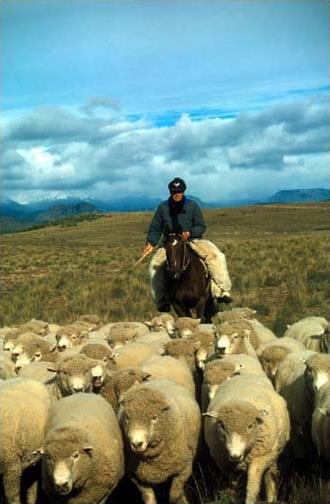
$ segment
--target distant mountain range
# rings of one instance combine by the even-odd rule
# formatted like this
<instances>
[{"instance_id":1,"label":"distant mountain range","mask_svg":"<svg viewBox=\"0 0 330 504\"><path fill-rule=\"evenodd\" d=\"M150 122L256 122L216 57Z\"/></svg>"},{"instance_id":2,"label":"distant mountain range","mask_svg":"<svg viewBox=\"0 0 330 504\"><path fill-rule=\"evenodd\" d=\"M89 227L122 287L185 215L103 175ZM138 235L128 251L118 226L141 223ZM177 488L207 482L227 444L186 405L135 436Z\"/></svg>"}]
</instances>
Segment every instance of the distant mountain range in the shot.
<instances>
[{"instance_id":1,"label":"distant mountain range","mask_svg":"<svg viewBox=\"0 0 330 504\"><path fill-rule=\"evenodd\" d=\"M88 198L84 199L69 197L68 198L37 201L26 204L20 204L13 200L7 199L0 200L0 232L4 232L17 231L46 223L50 223L59 220L71 218L77 216L96 214L109 212L132 211L150 211L154 210L161 200L156 198L140 197L131 197L113 202L107 202ZM312 189L283 190L276 193L268 199L263 201L242 199L224 203L216 202L207 203L192 195L187 196L199 203L202 208L236 207L257 204L265 204L296 203L300 202L323 201L330 199L330 190L320 188Z\"/></svg>"}]
</instances>

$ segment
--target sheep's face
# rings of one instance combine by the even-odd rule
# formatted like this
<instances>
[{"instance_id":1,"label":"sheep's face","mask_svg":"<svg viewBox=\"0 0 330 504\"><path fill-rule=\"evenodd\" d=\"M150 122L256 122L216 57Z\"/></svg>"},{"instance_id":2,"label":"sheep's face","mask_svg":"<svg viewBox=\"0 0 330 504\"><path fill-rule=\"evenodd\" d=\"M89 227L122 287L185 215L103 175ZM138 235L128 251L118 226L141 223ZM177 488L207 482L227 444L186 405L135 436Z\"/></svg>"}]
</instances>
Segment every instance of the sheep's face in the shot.
<instances>
[{"instance_id":1,"label":"sheep's face","mask_svg":"<svg viewBox=\"0 0 330 504\"><path fill-rule=\"evenodd\" d=\"M55 346L47 343L45 340L40 343L36 341L29 341L27 342L18 342L14 348L12 352L12 359L15 364L16 371L18 371L23 367L31 362L44 360L47 359L47 355L55 349Z\"/></svg>"},{"instance_id":2,"label":"sheep's face","mask_svg":"<svg viewBox=\"0 0 330 504\"><path fill-rule=\"evenodd\" d=\"M69 395L80 392L90 392L92 389L92 380L91 369L84 373L84 372L77 373L77 372L71 374L69 370L61 370L57 372L58 381L58 385L63 395Z\"/></svg>"},{"instance_id":3,"label":"sheep's face","mask_svg":"<svg viewBox=\"0 0 330 504\"><path fill-rule=\"evenodd\" d=\"M224 356L230 354L235 353L236 349L239 345L242 339L239 334L235 332L236 333L228 334L224 334L220 335L217 339L216 347L218 355L220 356Z\"/></svg>"},{"instance_id":4,"label":"sheep's face","mask_svg":"<svg viewBox=\"0 0 330 504\"><path fill-rule=\"evenodd\" d=\"M216 416L216 433L221 443L226 449L228 458L231 463L238 465L243 462L247 455L255 445L260 434L260 429L264 422L263 417L268 412L261 412L260 414L256 408L246 405L240 413L237 409L224 408Z\"/></svg>"},{"instance_id":5,"label":"sheep's face","mask_svg":"<svg viewBox=\"0 0 330 504\"><path fill-rule=\"evenodd\" d=\"M91 368L92 384L93 391L98 390L103 386L104 382L107 372L107 366L106 362L102 361L98 362L95 366Z\"/></svg>"},{"instance_id":6,"label":"sheep's face","mask_svg":"<svg viewBox=\"0 0 330 504\"><path fill-rule=\"evenodd\" d=\"M97 381L103 379L103 370L99 370L99 363L82 355L77 355L62 362L50 369L58 373L56 378L57 383L63 395L69 395L80 392L91 392L93 385L93 369ZM100 379L100 372L102 377Z\"/></svg>"},{"instance_id":7,"label":"sheep's face","mask_svg":"<svg viewBox=\"0 0 330 504\"><path fill-rule=\"evenodd\" d=\"M61 496L65 496L71 493L74 488L81 488L87 479L92 469L93 459L93 451L92 447L88 445L84 445L80 442L72 443L67 443L66 438L63 443L56 439L46 442L46 446L43 457L43 466L56 493Z\"/></svg>"},{"instance_id":8,"label":"sheep's face","mask_svg":"<svg viewBox=\"0 0 330 504\"><path fill-rule=\"evenodd\" d=\"M209 357L214 354L215 350L215 341L213 336L212 334L212 338L208 341L202 342L196 342L196 345L197 349L195 353L195 359L197 367L203 370L204 370L205 366L205 363L208 358Z\"/></svg>"},{"instance_id":9,"label":"sheep's face","mask_svg":"<svg viewBox=\"0 0 330 504\"><path fill-rule=\"evenodd\" d=\"M126 435L132 451L138 454L150 453L150 451L157 451L157 447L164 437L164 433L168 427L167 414L169 407L156 401L152 403L152 412L150 406L150 401L138 400L124 401L121 403L124 409L123 416L123 423L125 435ZM139 403L137 409L135 403Z\"/></svg>"},{"instance_id":10,"label":"sheep's face","mask_svg":"<svg viewBox=\"0 0 330 504\"><path fill-rule=\"evenodd\" d=\"M146 381L151 376L139 368L127 368L113 373L113 378L115 394L118 400L120 399L122 395L126 392L134 385L142 383Z\"/></svg>"},{"instance_id":11,"label":"sheep's face","mask_svg":"<svg viewBox=\"0 0 330 504\"><path fill-rule=\"evenodd\" d=\"M330 357L328 366L320 366L314 365L313 359L307 360L305 372L304 376L307 390L314 396L315 392L321 388L324 385L330 381Z\"/></svg>"},{"instance_id":12,"label":"sheep's face","mask_svg":"<svg viewBox=\"0 0 330 504\"><path fill-rule=\"evenodd\" d=\"M274 381L277 370L280 363L288 353L288 350L283 348L273 346L270 348L264 350L259 358L261 364L266 374L270 380Z\"/></svg>"},{"instance_id":13,"label":"sheep's face","mask_svg":"<svg viewBox=\"0 0 330 504\"><path fill-rule=\"evenodd\" d=\"M3 350L12 352L13 348L14 349L18 335L5 335L3 339Z\"/></svg>"},{"instance_id":14,"label":"sheep's face","mask_svg":"<svg viewBox=\"0 0 330 504\"><path fill-rule=\"evenodd\" d=\"M235 365L231 363L224 363L223 366L218 365L216 370L215 368L212 373L210 371L206 377L206 380L210 389L214 385L218 386L225 381L235 376L239 375L243 367L241 364ZM223 363L222 362L221 360L219 364Z\"/></svg>"},{"instance_id":15,"label":"sheep's face","mask_svg":"<svg viewBox=\"0 0 330 504\"><path fill-rule=\"evenodd\" d=\"M69 327L66 329L62 328L57 332L56 336L57 346L59 351L63 351L74 346L80 345L88 341L89 337L89 332L86 330L82 330L80 331L76 328Z\"/></svg>"}]
</instances>

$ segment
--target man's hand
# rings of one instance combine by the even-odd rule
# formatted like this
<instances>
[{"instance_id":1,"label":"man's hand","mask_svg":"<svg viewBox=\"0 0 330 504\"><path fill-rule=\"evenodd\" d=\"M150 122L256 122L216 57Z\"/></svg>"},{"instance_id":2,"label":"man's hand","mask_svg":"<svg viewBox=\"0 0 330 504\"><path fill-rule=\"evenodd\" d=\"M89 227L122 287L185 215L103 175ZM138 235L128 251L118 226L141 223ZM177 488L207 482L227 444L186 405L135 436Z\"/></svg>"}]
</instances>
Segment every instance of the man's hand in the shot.
<instances>
[{"instance_id":1,"label":"man's hand","mask_svg":"<svg viewBox=\"0 0 330 504\"><path fill-rule=\"evenodd\" d=\"M183 231L182 233L182 237L184 241L185 241L189 239L191 235L189 231Z\"/></svg>"},{"instance_id":2,"label":"man's hand","mask_svg":"<svg viewBox=\"0 0 330 504\"><path fill-rule=\"evenodd\" d=\"M154 247L151 243L147 242L143 250L142 254L143 256L149 254L153 251Z\"/></svg>"}]
</instances>

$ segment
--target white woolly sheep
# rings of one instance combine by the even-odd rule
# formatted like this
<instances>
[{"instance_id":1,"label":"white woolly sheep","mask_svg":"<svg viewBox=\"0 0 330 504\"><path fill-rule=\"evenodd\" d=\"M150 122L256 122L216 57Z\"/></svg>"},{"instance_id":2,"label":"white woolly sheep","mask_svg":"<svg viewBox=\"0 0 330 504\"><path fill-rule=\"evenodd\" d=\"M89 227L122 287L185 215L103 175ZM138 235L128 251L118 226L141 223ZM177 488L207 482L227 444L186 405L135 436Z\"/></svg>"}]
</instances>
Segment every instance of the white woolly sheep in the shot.
<instances>
[{"instance_id":1,"label":"white woolly sheep","mask_svg":"<svg viewBox=\"0 0 330 504\"><path fill-rule=\"evenodd\" d=\"M201 369L205 369L205 362L215 353L216 341L215 331L199 330L191 336L191 339L194 343L197 348L195 355L195 359L197 368Z\"/></svg>"},{"instance_id":2,"label":"white woolly sheep","mask_svg":"<svg viewBox=\"0 0 330 504\"><path fill-rule=\"evenodd\" d=\"M3 350L8 351L12 351L18 338L20 334L20 333L17 328L13 328L9 331L5 331L7 332L3 335Z\"/></svg>"},{"instance_id":3,"label":"white woolly sheep","mask_svg":"<svg viewBox=\"0 0 330 504\"><path fill-rule=\"evenodd\" d=\"M216 325L226 322L231 322L243 319L251 320L255 318L256 310L246 307L237 307L232 309L221 312L216 313L216 314L212 319L213 323Z\"/></svg>"},{"instance_id":4,"label":"white woolly sheep","mask_svg":"<svg viewBox=\"0 0 330 504\"><path fill-rule=\"evenodd\" d=\"M226 380L234 376L250 374L260 376L266 379L266 376L259 361L253 357L243 354L232 354L226 356L221 359L216 359L207 363L204 370L204 377L202 387L202 393L201 397L202 405L202 411L205 412L209 403L214 397L221 383Z\"/></svg>"},{"instance_id":5,"label":"white woolly sheep","mask_svg":"<svg viewBox=\"0 0 330 504\"><path fill-rule=\"evenodd\" d=\"M133 341L133 342L128 343L122 347L116 349L114 356L109 363L110 370L117 370L126 368L137 367L142 362L150 357L154 355L159 355L152 346L145 343L138 343Z\"/></svg>"},{"instance_id":6,"label":"white woolly sheep","mask_svg":"<svg viewBox=\"0 0 330 504\"><path fill-rule=\"evenodd\" d=\"M6 357L1 356L0 359L0 383L2 379L3 380L7 380L16 376L15 366L13 362Z\"/></svg>"},{"instance_id":7,"label":"white woolly sheep","mask_svg":"<svg viewBox=\"0 0 330 504\"><path fill-rule=\"evenodd\" d=\"M305 362L308 357L315 354L313 352L305 350L299 353L293 352L285 356L278 366L274 382L275 389L286 401L290 417L291 429L291 435L290 444L292 451L294 457L298 459L308 459L310 454L311 438L310 432L311 418L313 407L306 390L304 375L306 367Z\"/></svg>"},{"instance_id":8,"label":"white woolly sheep","mask_svg":"<svg viewBox=\"0 0 330 504\"><path fill-rule=\"evenodd\" d=\"M317 392L315 398L315 406L312 418L311 434L319 456L329 464L330 460L330 384L326 382Z\"/></svg>"},{"instance_id":9,"label":"white woolly sheep","mask_svg":"<svg viewBox=\"0 0 330 504\"><path fill-rule=\"evenodd\" d=\"M93 394L78 394L61 399L51 407L43 448L42 467L43 488L49 501L56 504L60 501L72 504L88 504L105 503L109 495L114 489L124 474L124 459L122 438L117 419L112 408L103 398Z\"/></svg>"},{"instance_id":10,"label":"white woolly sheep","mask_svg":"<svg viewBox=\"0 0 330 504\"><path fill-rule=\"evenodd\" d=\"M284 448L289 438L290 425L288 413L284 399L276 393L269 382L262 381L258 376L237 376L222 383L219 388L206 413L204 434L211 456L216 462L220 470L225 473L231 467L247 473L246 493L245 504L254 504L258 500L262 478L264 482L267 502L272 502L276 500L276 485L275 478L277 458Z\"/></svg>"},{"instance_id":11,"label":"white woolly sheep","mask_svg":"<svg viewBox=\"0 0 330 504\"><path fill-rule=\"evenodd\" d=\"M302 342L307 349L325 353L330 352L330 329L329 322L324 317L310 316L312 317L307 317L293 324L288 326L284 336L296 339Z\"/></svg>"},{"instance_id":12,"label":"white woolly sheep","mask_svg":"<svg viewBox=\"0 0 330 504\"><path fill-rule=\"evenodd\" d=\"M103 360L106 362L112 361L110 360L114 358L114 353L112 349L107 345L107 346L103 344L97 343L88 343L82 347L79 353L85 355L90 358L97 360Z\"/></svg>"},{"instance_id":13,"label":"white woolly sheep","mask_svg":"<svg viewBox=\"0 0 330 504\"><path fill-rule=\"evenodd\" d=\"M117 322L113 323L110 329L108 337L108 342L112 348L117 348L121 347L126 344L145 334L150 332L149 328L143 323L139 322Z\"/></svg>"},{"instance_id":14,"label":"white woolly sheep","mask_svg":"<svg viewBox=\"0 0 330 504\"><path fill-rule=\"evenodd\" d=\"M62 396L73 394L80 392L91 392L93 388L102 386L103 381L106 373L105 369L106 365L104 362L91 359L82 354L80 354L67 358L55 363L49 367L49 371L56 372L56 382L59 390Z\"/></svg>"},{"instance_id":15,"label":"white woolly sheep","mask_svg":"<svg viewBox=\"0 0 330 504\"><path fill-rule=\"evenodd\" d=\"M257 351L257 354L264 370L268 377L273 381L274 381L278 366L287 354L294 352L298 353L305 350L304 345L300 342L291 338L284 337L282 338L277 338L276 340L272 340L259 347Z\"/></svg>"},{"instance_id":16,"label":"white woolly sheep","mask_svg":"<svg viewBox=\"0 0 330 504\"><path fill-rule=\"evenodd\" d=\"M195 353L200 345L190 339L185 339L177 338L169 341L165 346L164 352L166 356L170 356L178 360L187 364L192 373L195 373L196 369Z\"/></svg>"},{"instance_id":17,"label":"white woolly sheep","mask_svg":"<svg viewBox=\"0 0 330 504\"><path fill-rule=\"evenodd\" d=\"M0 401L1 405L0 412L1 436L0 463L0 471L7 502L13 504L21 504L21 478L24 470L32 466L38 461L38 457L33 454L43 443L45 427L48 419L50 400L47 389L42 383L26 378L16 378L3 382L0 388ZM35 504L37 497L37 475L35 475L26 490L28 504Z\"/></svg>"},{"instance_id":18,"label":"white woolly sheep","mask_svg":"<svg viewBox=\"0 0 330 504\"><path fill-rule=\"evenodd\" d=\"M152 357L144 361L139 366L148 378L148 381L159 379L166 380L170 380L186 388L194 397L195 393L195 386L192 374L188 366L184 361L180 361L170 356L152 356Z\"/></svg>"},{"instance_id":19,"label":"white woolly sheep","mask_svg":"<svg viewBox=\"0 0 330 504\"><path fill-rule=\"evenodd\" d=\"M175 330L178 337L183 338L187 338L193 335L193 333L194 333L199 330L201 319L196 319L188 317L180 317L175 320Z\"/></svg>"},{"instance_id":20,"label":"white woolly sheep","mask_svg":"<svg viewBox=\"0 0 330 504\"><path fill-rule=\"evenodd\" d=\"M149 375L139 368L127 368L116 371L107 373L102 386L97 389L93 389L93 392L98 393L106 400L110 403L116 413L118 412L120 399L122 395L134 385L142 383L148 379Z\"/></svg>"},{"instance_id":21,"label":"white woolly sheep","mask_svg":"<svg viewBox=\"0 0 330 504\"><path fill-rule=\"evenodd\" d=\"M243 321L244 320L230 324L225 322L217 327L216 340L216 350L218 357L221 357L230 354L245 354L257 358L257 355L255 350L250 342L250 336L253 329L242 328Z\"/></svg>"},{"instance_id":22,"label":"white woolly sheep","mask_svg":"<svg viewBox=\"0 0 330 504\"><path fill-rule=\"evenodd\" d=\"M308 394L311 401L314 402L314 397L316 392L324 385L330 383L330 354L323 354L315 352L311 352L310 356L306 358L305 365L306 365L305 376L305 382Z\"/></svg>"},{"instance_id":23,"label":"white woolly sheep","mask_svg":"<svg viewBox=\"0 0 330 504\"><path fill-rule=\"evenodd\" d=\"M216 332L218 340L222 335L226 335L236 333L240 336L245 336L243 335L248 334L250 343L256 351L260 345L271 340L275 339L274 333L268 334L268 329L258 323L254 323L252 320L241 319L223 323L216 326Z\"/></svg>"},{"instance_id":24,"label":"white woolly sheep","mask_svg":"<svg viewBox=\"0 0 330 504\"><path fill-rule=\"evenodd\" d=\"M165 346L171 339L167 332L163 330L163 331L148 332L143 335L136 338L134 342L139 343L147 344L153 347L156 353L161 354L165 353Z\"/></svg>"},{"instance_id":25,"label":"white woolly sheep","mask_svg":"<svg viewBox=\"0 0 330 504\"><path fill-rule=\"evenodd\" d=\"M144 322L147 327L153 332L156 332L164 330L168 333L169 336L173 336L175 333L175 328L174 317L168 313L163 313L158 316L154 317L151 321L146 321Z\"/></svg>"},{"instance_id":26,"label":"white woolly sheep","mask_svg":"<svg viewBox=\"0 0 330 504\"><path fill-rule=\"evenodd\" d=\"M57 346L59 351L63 351L72 347L84 344L88 342L89 338L89 331L85 328L80 327L82 326L72 324L61 327L56 334Z\"/></svg>"},{"instance_id":27,"label":"white woolly sheep","mask_svg":"<svg viewBox=\"0 0 330 504\"><path fill-rule=\"evenodd\" d=\"M119 412L119 417L122 429L127 442L127 472L140 490L144 504L157 504L154 488L159 484L166 481L170 481L169 496L169 503L174 504L187 503L184 487L192 472L192 465L196 452L200 430L200 411L197 403L190 393L183 387L167 380L155 380L142 385L136 385L124 394Z\"/></svg>"},{"instance_id":28,"label":"white woolly sheep","mask_svg":"<svg viewBox=\"0 0 330 504\"><path fill-rule=\"evenodd\" d=\"M20 335L16 342L15 346L12 351L12 359L15 364L15 367L17 371L26 365L33 361L41 361L39 360L54 362L57 358L57 350L56 345L52 344L47 341L43 337L37 336L32 333L27 333Z\"/></svg>"}]
</instances>

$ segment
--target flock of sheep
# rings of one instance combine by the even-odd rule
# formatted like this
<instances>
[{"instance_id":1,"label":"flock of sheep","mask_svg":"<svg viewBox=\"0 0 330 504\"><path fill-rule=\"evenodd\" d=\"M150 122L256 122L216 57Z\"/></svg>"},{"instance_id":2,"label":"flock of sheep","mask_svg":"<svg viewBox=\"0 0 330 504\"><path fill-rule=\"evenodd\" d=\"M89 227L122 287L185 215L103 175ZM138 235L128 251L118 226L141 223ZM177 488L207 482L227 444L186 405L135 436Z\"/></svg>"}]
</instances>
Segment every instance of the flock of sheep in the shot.
<instances>
[{"instance_id":1,"label":"flock of sheep","mask_svg":"<svg viewBox=\"0 0 330 504\"><path fill-rule=\"evenodd\" d=\"M308 317L290 326L282 337L278 337L255 318L255 312L248 308L236 308L216 314L212 324L201 324L199 320L184 317L175 319L169 314L162 314L147 322L117 322L104 325L96 316L84 316L74 323L63 327L34 319L17 327L0 328L0 423L1 427L0 472L4 494L9 504L21 504L21 497L28 504L35 504L40 494L43 503L104 504L124 475L136 484L144 504L157 504L157 487L169 481L169 504L188 504L185 487L192 474L193 463L206 452L214 459L220 475L227 477L228 485L247 504L255 504L262 493L268 502L276 501L279 463L283 455L308 462L315 459L330 464L330 330L328 321L322 317ZM247 478L237 478L243 472Z\"/></svg>"}]
</instances>

